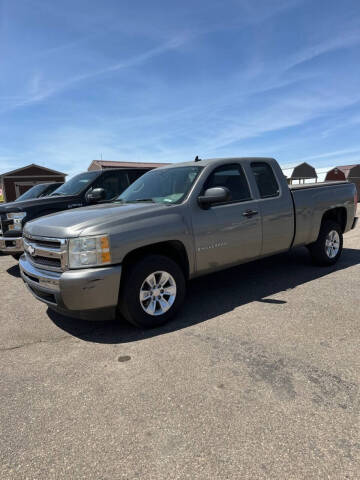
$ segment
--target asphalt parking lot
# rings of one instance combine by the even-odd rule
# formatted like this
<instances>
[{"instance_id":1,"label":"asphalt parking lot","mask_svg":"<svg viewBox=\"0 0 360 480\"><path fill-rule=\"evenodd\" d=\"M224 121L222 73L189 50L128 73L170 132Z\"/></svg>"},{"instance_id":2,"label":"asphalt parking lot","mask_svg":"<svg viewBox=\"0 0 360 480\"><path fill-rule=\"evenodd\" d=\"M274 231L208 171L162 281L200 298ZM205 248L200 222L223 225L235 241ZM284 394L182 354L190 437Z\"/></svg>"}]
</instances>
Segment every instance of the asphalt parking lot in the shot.
<instances>
[{"instance_id":1,"label":"asphalt parking lot","mask_svg":"<svg viewBox=\"0 0 360 480\"><path fill-rule=\"evenodd\" d=\"M145 332L121 323L91 323L68 319L52 313L28 293L20 277L17 262L10 257L0 257L0 475L1 479L166 479L360 479L359 393L360 375L360 232L360 227L345 236L345 250L337 266L325 269L312 266L305 248L192 281L186 306L174 322L163 328Z\"/></svg>"}]
</instances>

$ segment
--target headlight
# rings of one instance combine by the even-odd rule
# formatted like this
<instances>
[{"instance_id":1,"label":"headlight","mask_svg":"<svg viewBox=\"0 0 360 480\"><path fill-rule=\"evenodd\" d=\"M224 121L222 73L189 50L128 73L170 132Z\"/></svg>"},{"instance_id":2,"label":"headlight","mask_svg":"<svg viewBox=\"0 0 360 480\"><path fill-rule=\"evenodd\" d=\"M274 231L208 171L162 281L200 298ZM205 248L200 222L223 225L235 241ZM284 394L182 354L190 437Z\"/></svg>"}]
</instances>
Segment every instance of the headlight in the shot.
<instances>
[{"instance_id":1,"label":"headlight","mask_svg":"<svg viewBox=\"0 0 360 480\"><path fill-rule=\"evenodd\" d=\"M13 212L7 214L7 219L9 220L13 220L13 224L10 224L9 226L9 230L16 230L21 231L22 229L22 221L26 216L26 212Z\"/></svg>"},{"instance_id":2,"label":"headlight","mask_svg":"<svg viewBox=\"0 0 360 480\"><path fill-rule=\"evenodd\" d=\"M96 236L75 238L69 240L69 268L79 268L97 266L105 265L111 263L111 259L109 243L109 239L107 235L100 236Z\"/></svg>"}]
</instances>

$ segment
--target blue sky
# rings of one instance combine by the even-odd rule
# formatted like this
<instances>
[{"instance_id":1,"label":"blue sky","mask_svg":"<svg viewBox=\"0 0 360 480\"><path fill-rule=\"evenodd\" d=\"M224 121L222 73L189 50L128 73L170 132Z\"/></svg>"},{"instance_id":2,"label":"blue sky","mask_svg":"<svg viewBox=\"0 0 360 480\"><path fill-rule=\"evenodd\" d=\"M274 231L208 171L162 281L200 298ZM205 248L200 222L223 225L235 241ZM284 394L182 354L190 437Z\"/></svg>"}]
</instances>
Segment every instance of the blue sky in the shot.
<instances>
[{"instance_id":1,"label":"blue sky","mask_svg":"<svg viewBox=\"0 0 360 480\"><path fill-rule=\"evenodd\" d=\"M86 169L92 160L101 157L110 160L179 162L199 157L263 155L276 157L282 165L292 165L304 160L318 167L360 162L360 2L356 0L198 0L167 1L81 0L0 0L0 172L36 163L72 174Z\"/></svg>"}]
</instances>

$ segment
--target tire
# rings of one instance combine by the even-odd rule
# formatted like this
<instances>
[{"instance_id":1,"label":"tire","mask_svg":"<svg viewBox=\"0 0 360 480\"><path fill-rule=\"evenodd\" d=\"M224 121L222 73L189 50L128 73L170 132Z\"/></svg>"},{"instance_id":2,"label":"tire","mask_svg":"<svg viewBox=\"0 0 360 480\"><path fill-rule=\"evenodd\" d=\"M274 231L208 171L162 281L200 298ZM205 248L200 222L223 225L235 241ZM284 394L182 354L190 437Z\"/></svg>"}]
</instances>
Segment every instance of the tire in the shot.
<instances>
[{"instance_id":1,"label":"tire","mask_svg":"<svg viewBox=\"0 0 360 480\"><path fill-rule=\"evenodd\" d=\"M127 321L136 326L142 328L154 328L162 325L168 322L177 312L181 306L184 300L186 291L186 283L183 271L177 263L168 257L160 255L150 255L141 259L130 268L122 280L123 284L121 288L118 308L119 312ZM168 281L163 282L166 278L165 274L169 275ZM143 298L142 302L140 298L141 291ZM153 290L151 290L151 284L153 284ZM160 274L164 271L164 276Z\"/></svg>"},{"instance_id":2,"label":"tire","mask_svg":"<svg viewBox=\"0 0 360 480\"><path fill-rule=\"evenodd\" d=\"M317 241L308 246L313 262L318 265L325 266L330 266L336 263L341 255L343 247L343 236L341 228L337 222L331 221L324 221L321 226Z\"/></svg>"}]
</instances>

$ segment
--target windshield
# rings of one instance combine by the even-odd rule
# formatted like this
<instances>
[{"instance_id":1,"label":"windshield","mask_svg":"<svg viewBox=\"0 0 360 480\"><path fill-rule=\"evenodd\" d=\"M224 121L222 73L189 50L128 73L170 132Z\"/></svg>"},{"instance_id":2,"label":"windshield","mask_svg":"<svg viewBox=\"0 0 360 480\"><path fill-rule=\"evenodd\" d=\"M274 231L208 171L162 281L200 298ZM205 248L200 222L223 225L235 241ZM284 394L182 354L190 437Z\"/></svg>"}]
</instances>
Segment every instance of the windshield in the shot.
<instances>
[{"instance_id":1,"label":"windshield","mask_svg":"<svg viewBox=\"0 0 360 480\"><path fill-rule=\"evenodd\" d=\"M74 195L78 194L83 190L99 175L99 171L93 171L91 172L87 172L79 174L73 177L54 191L50 196L54 196L61 195L59 196L68 195Z\"/></svg>"},{"instance_id":2,"label":"windshield","mask_svg":"<svg viewBox=\"0 0 360 480\"><path fill-rule=\"evenodd\" d=\"M56 184L51 184L38 196L40 197L51 196L49 195L63 184L60 183L54 183Z\"/></svg>"},{"instance_id":3,"label":"windshield","mask_svg":"<svg viewBox=\"0 0 360 480\"><path fill-rule=\"evenodd\" d=\"M39 184L32 187L23 194L18 197L15 201L21 201L36 198L38 198L41 194L47 187L47 185Z\"/></svg>"},{"instance_id":4,"label":"windshield","mask_svg":"<svg viewBox=\"0 0 360 480\"><path fill-rule=\"evenodd\" d=\"M138 179L131 185L118 197L118 201L122 201L127 203L145 201L168 204L180 203L186 196L202 168L198 166L188 166L184 167L161 169L155 169L147 173Z\"/></svg>"}]
</instances>

